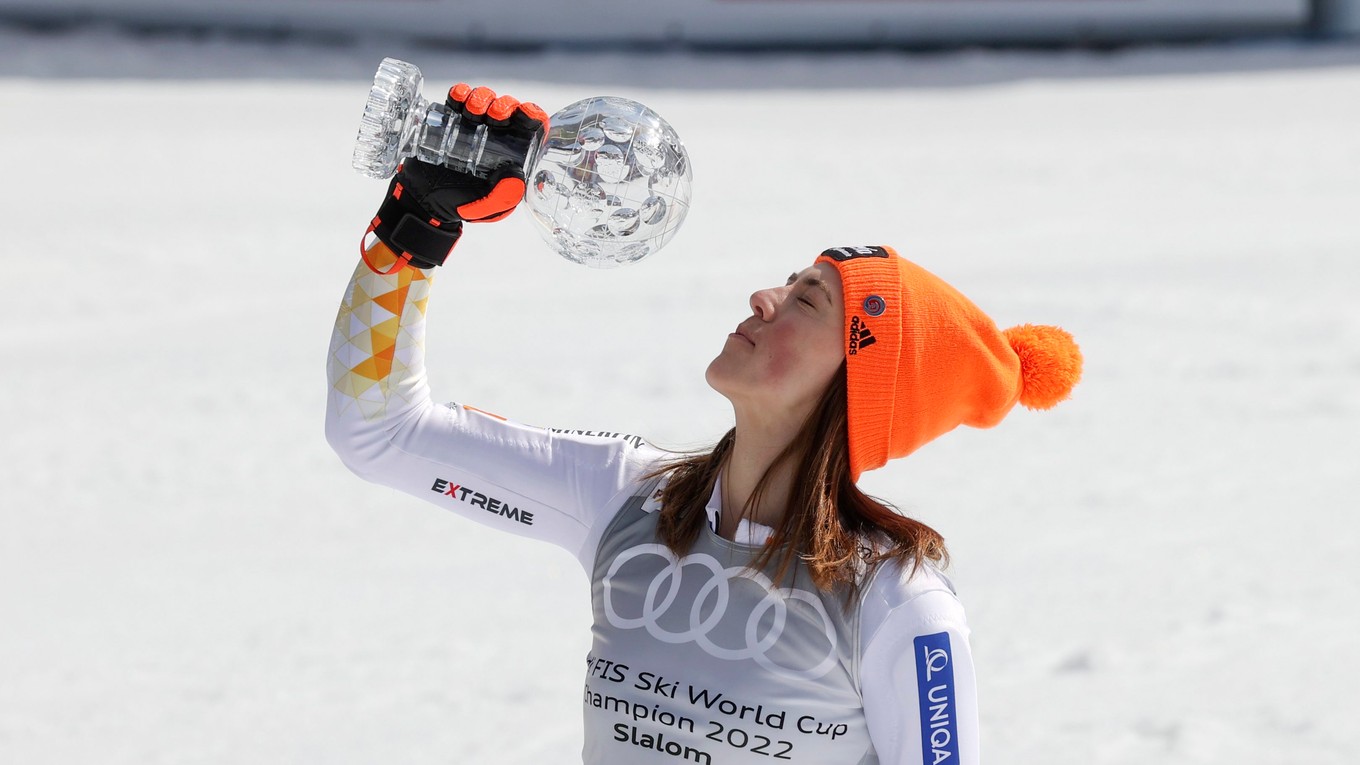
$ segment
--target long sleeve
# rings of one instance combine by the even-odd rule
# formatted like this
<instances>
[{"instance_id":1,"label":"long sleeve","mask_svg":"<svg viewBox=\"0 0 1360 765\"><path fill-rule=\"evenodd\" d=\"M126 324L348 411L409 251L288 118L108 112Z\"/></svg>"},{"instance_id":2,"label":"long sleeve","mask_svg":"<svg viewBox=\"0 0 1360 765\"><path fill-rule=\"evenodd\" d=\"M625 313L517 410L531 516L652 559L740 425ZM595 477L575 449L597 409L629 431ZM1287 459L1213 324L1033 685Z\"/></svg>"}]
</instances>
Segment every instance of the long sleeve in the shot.
<instances>
[{"instance_id":1,"label":"long sleeve","mask_svg":"<svg viewBox=\"0 0 1360 765\"><path fill-rule=\"evenodd\" d=\"M335 322L328 359L327 440L347 467L364 479L405 492L480 523L564 547L588 568L600 528L641 474L664 453L632 435L586 431L562 431L519 424L465 405L432 403L425 372L425 315L431 290L431 273L408 267L390 275L379 275L360 263L349 283Z\"/></svg>"},{"instance_id":2,"label":"long sleeve","mask_svg":"<svg viewBox=\"0 0 1360 765\"><path fill-rule=\"evenodd\" d=\"M887 598L881 593L871 593L875 600L867 601L862 624L867 633L861 659L861 691L870 738L883 765L977 765L980 761L978 710L975 675L969 642L969 632L961 603L939 575L927 571L922 582L913 583L909 589L890 589Z\"/></svg>"}]
</instances>

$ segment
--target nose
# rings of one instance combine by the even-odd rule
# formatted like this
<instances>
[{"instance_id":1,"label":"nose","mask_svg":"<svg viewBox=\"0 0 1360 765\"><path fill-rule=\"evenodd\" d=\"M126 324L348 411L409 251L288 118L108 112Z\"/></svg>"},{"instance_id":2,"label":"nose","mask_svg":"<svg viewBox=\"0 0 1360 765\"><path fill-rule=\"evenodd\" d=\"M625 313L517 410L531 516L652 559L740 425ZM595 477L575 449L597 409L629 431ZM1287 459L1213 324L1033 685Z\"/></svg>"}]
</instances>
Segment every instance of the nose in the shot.
<instances>
[{"instance_id":1,"label":"nose","mask_svg":"<svg viewBox=\"0 0 1360 765\"><path fill-rule=\"evenodd\" d=\"M768 288L752 293L749 303L754 315L764 321L770 321L773 317L778 306L782 301L785 288Z\"/></svg>"}]
</instances>

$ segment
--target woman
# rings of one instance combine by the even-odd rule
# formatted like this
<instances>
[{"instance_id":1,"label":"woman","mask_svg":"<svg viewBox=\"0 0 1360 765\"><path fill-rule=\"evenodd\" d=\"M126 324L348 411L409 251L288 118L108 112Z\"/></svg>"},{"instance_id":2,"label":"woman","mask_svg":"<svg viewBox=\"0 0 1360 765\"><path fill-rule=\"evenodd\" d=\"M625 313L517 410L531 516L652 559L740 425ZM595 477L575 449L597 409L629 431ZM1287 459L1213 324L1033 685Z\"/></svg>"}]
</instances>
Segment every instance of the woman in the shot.
<instances>
[{"instance_id":1,"label":"woman","mask_svg":"<svg viewBox=\"0 0 1360 765\"><path fill-rule=\"evenodd\" d=\"M501 220L524 195L521 168L508 168L486 180L409 160L390 185L340 310L331 344L327 437L344 462L361 477L413 494L479 522L556 544L574 553L591 580L594 626L584 693L586 763L742 763L781 760L803 763L978 763L975 685L963 609L939 567L947 558L941 535L858 491L858 477L960 425L995 425L1018 402L1044 409L1065 398L1080 374L1080 353L1062 329L1026 326L1001 333L979 309L947 284L885 247L832 248L781 283L750 296L750 316L739 323L705 373L708 384L732 402L736 426L706 455L669 454L632 435L533 428L466 406L432 404L423 372L424 313L434 267L442 264L468 222ZM530 133L547 123L540 108L459 84L450 91L448 105L501 130Z\"/></svg>"}]
</instances>

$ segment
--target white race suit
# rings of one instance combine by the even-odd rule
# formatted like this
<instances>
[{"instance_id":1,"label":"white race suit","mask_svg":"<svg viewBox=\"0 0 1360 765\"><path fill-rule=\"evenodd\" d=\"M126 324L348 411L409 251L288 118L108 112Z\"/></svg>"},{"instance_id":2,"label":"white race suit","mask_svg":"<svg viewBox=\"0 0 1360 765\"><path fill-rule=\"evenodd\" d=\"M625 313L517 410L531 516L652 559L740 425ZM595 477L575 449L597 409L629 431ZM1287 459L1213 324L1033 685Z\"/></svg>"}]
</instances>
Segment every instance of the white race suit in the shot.
<instances>
[{"instance_id":1,"label":"white race suit","mask_svg":"<svg viewBox=\"0 0 1360 765\"><path fill-rule=\"evenodd\" d=\"M655 539L655 485L642 476L672 454L627 434L525 426L465 405L432 403L424 367L425 312L431 288L431 273L407 267L392 275L378 275L360 263L345 293L332 336L328 365L327 439L346 466L367 480L400 490L480 523L566 548L578 559L592 586L593 639L583 691L586 764L603 765L650 763L887 763L921 765L978 765L979 755L976 691L964 612L947 578L926 564L911 575L898 564L879 565L847 607L843 594L818 592L801 563L780 583L745 566L770 530L742 521L736 542L718 537L712 524L723 510L717 485L709 501L710 525L689 553L679 559Z\"/></svg>"}]
</instances>

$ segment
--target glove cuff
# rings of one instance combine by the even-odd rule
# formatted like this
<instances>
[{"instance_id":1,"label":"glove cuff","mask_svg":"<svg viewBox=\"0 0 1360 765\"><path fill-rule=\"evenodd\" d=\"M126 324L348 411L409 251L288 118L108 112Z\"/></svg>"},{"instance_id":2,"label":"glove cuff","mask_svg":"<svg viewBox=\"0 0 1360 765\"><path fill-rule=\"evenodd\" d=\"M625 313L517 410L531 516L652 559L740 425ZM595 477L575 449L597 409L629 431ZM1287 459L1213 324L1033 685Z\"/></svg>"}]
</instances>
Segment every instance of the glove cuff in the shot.
<instances>
[{"instance_id":1,"label":"glove cuff","mask_svg":"<svg viewBox=\"0 0 1360 765\"><path fill-rule=\"evenodd\" d=\"M442 265L461 236L463 225L461 221L441 222L432 218L427 221L410 212L397 196L387 195L370 227L371 231L385 244L399 256L408 255L410 264L423 269Z\"/></svg>"}]
</instances>

